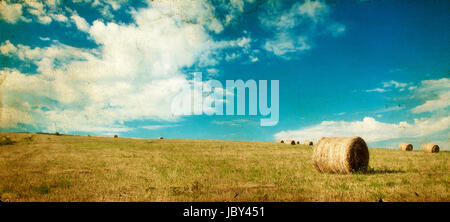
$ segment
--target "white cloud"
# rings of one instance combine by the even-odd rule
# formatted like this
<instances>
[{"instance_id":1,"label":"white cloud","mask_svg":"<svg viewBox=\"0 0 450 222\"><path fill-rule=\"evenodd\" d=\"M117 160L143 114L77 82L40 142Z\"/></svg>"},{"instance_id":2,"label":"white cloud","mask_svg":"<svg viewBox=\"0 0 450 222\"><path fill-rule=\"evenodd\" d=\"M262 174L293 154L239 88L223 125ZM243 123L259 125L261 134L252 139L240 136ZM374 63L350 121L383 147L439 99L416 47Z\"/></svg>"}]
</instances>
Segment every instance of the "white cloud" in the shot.
<instances>
[{"instance_id":1,"label":"white cloud","mask_svg":"<svg viewBox=\"0 0 450 222\"><path fill-rule=\"evenodd\" d=\"M11 127L16 127L16 122L20 122L23 124L33 124L35 123L33 117L28 112L12 107L0 107L0 116L1 116L0 120L0 124L1 126L6 128Z\"/></svg>"},{"instance_id":2,"label":"white cloud","mask_svg":"<svg viewBox=\"0 0 450 222\"><path fill-rule=\"evenodd\" d=\"M290 9L279 11L277 6L273 7L269 7L267 11L259 15L259 19L263 27L270 29L275 29L282 30L291 29L298 25L303 24L309 20L314 23L320 22L324 20L328 12L328 8L324 2L318 1L313 1L307 0L302 3L298 2L292 5Z\"/></svg>"},{"instance_id":3,"label":"white cloud","mask_svg":"<svg viewBox=\"0 0 450 222\"><path fill-rule=\"evenodd\" d=\"M151 130L156 130L164 128L175 127L180 126L178 125L150 125L146 126L142 126L140 127L146 129Z\"/></svg>"},{"instance_id":4,"label":"white cloud","mask_svg":"<svg viewBox=\"0 0 450 222\"><path fill-rule=\"evenodd\" d=\"M411 110L414 113L432 112L442 110L450 106L450 78L443 78L438 80L426 80L422 81L420 85L415 90L415 96L421 98L425 98L425 103L416 107Z\"/></svg>"},{"instance_id":5,"label":"white cloud","mask_svg":"<svg viewBox=\"0 0 450 222\"><path fill-rule=\"evenodd\" d=\"M61 14L51 14L51 17L55 20L59 22L67 22L68 20L68 19L65 15Z\"/></svg>"},{"instance_id":6,"label":"white cloud","mask_svg":"<svg viewBox=\"0 0 450 222\"><path fill-rule=\"evenodd\" d=\"M334 24L328 26L328 30L332 33L332 35L336 37L340 36L345 33L346 29L346 26L342 24L338 23L334 23Z\"/></svg>"},{"instance_id":7,"label":"white cloud","mask_svg":"<svg viewBox=\"0 0 450 222\"><path fill-rule=\"evenodd\" d=\"M382 82L383 88L377 88L366 90L364 91L367 92L378 92L382 93L388 91L390 91L390 89L385 89L388 88L392 88L392 87L399 90L400 91L404 91L408 85L407 83L403 83L392 80L387 82ZM414 89L410 87L409 89Z\"/></svg>"},{"instance_id":8,"label":"white cloud","mask_svg":"<svg viewBox=\"0 0 450 222\"><path fill-rule=\"evenodd\" d=\"M88 4L92 7L97 9L104 17L108 17L108 19L112 19L113 17L112 11L116 11L120 9L124 4L128 2L128 0L116 0L112 1L108 0L71 0L75 3L80 4Z\"/></svg>"},{"instance_id":9,"label":"white cloud","mask_svg":"<svg viewBox=\"0 0 450 222\"><path fill-rule=\"evenodd\" d=\"M282 56L286 54L300 51L304 51L310 49L310 47L307 43L305 37L299 37L295 38L290 35L286 33L278 33L274 39L266 41L265 46L264 44L264 49L273 53L278 56Z\"/></svg>"},{"instance_id":10,"label":"white cloud","mask_svg":"<svg viewBox=\"0 0 450 222\"><path fill-rule=\"evenodd\" d=\"M215 68L211 68L207 69L207 76L213 77L217 77L219 73L219 70Z\"/></svg>"},{"instance_id":11,"label":"white cloud","mask_svg":"<svg viewBox=\"0 0 450 222\"><path fill-rule=\"evenodd\" d=\"M51 23L52 20L50 16L48 16L46 10L44 9L44 5L42 2L36 1L26 1L27 11L32 15L33 15L38 18L38 22L39 22L43 24L47 24Z\"/></svg>"},{"instance_id":12,"label":"white cloud","mask_svg":"<svg viewBox=\"0 0 450 222\"><path fill-rule=\"evenodd\" d=\"M402 89L406 87L407 87L408 84L407 83L403 83L392 80L388 82L384 82L382 83L384 88L392 87L393 85L393 87Z\"/></svg>"},{"instance_id":13,"label":"white cloud","mask_svg":"<svg viewBox=\"0 0 450 222\"><path fill-rule=\"evenodd\" d=\"M47 72L51 72L59 63L64 64L70 63L74 60L79 60L88 58L90 57L95 57L85 49L81 49L62 44L57 41L54 41L54 44L48 47L44 48L38 48L40 47L33 48L20 44L15 46L8 41L0 45L0 53L7 56L15 56L21 60L25 61L29 61L35 63L38 67L38 71L46 73ZM54 61L58 59L58 64Z\"/></svg>"},{"instance_id":14,"label":"white cloud","mask_svg":"<svg viewBox=\"0 0 450 222\"><path fill-rule=\"evenodd\" d=\"M230 61L235 60L241 58L246 54L249 58L254 54L251 50L251 45L252 39L249 37L243 37L233 40L210 41L206 42L205 41L205 45L209 45L209 48L218 52L214 58L207 58L207 60L202 60L200 64L206 66L210 65L214 65L218 63L218 61L223 59L226 61ZM224 55L218 54L219 53L223 53L219 50L228 48L234 51L223 52Z\"/></svg>"},{"instance_id":15,"label":"white cloud","mask_svg":"<svg viewBox=\"0 0 450 222\"><path fill-rule=\"evenodd\" d=\"M412 112L415 113L431 112L437 110L443 109L450 106L450 91L448 91L441 94L440 94L438 98L433 100L428 100L423 104L412 109Z\"/></svg>"},{"instance_id":16,"label":"white cloud","mask_svg":"<svg viewBox=\"0 0 450 222\"><path fill-rule=\"evenodd\" d=\"M336 37L342 35L346 30L345 25L334 22L329 18L329 8L323 1L315 1L305 0L307 1L294 3L289 9L281 10L281 3L270 4L266 7L266 11L261 12L258 17L262 27L273 33L274 37L265 41L263 48L277 56L287 59L291 57L287 54L291 54L301 52L311 49L311 44L307 43L306 40L312 41L313 37L323 33L330 33ZM298 33L296 27L301 27L302 32ZM333 23L330 25L326 24L328 23Z\"/></svg>"},{"instance_id":17,"label":"white cloud","mask_svg":"<svg viewBox=\"0 0 450 222\"><path fill-rule=\"evenodd\" d=\"M76 14L75 14L70 17L73 21L74 21L76 26L80 31L87 32L89 31L89 25L84 18L81 17Z\"/></svg>"},{"instance_id":18,"label":"white cloud","mask_svg":"<svg viewBox=\"0 0 450 222\"><path fill-rule=\"evenodd\" d=\"M365 92L380 92L381 93L386 92L386 90L381 88L374 88L376 89L365 90Z\"/></svg>"},{"instance_id":19,"label":"white cloud","mask_svg":"<svg viewBox=\"0 0 450 222\"><path fill-rule=\"evenodd\" d=\"M5 1L0 1L0 18L10 23L15 23L21 18L22 14L22 5L20 4L10 4Z\"/></svg>"},{"instance_id":20,"label":"white cloud","mask_svg":"<svg viewBox=\"0 0 450 222\"><path fill-rule=\"evenodd\" d=\"M231 23L233 21L244 11L244 7L245 3L243 0L229 0L227 4L223 4L223 5L229 13L227 14L226 14L224 23L227 25Z\"/></svg>"},{"instance_id":21,"label":"white cloud","mask_svg":"<svg viewBox=\"0 0 450 222\"><path fill-rule=\"evenodd\" d=\"M396 123L386 123L380 122L371 117L366 117L361 121L354 121L350 122L344 121L324 121L317 125L298 130L284 131L275 134L275 139L290 139L303 140L307 139L316 141L323 137L330 137L341 136L345 137L360 136L367 142L374 142L400 138L417 138L426 136L448 129L450 125L450 117L437 118L430 118L414 119L413 123L402 122Z\"/></svg>"},{"instance_id":22,"label":"white cloud","mask_svg":"<svg viewBox=\"0 0 450 222\"><path fill-rule=\"evenodd\" d=\"M20 20L26 22L30 22L34 20L42 24L49 24L53 21L61 22L64 23L68 21L68 18L64 15L72 10L63 5L62 5L60 0L43 0L39 1L33 0L35 1L24 1L19 4L11 4L6 1L0 1L0 18L10 23L15 23Z\"/></svg>"},{"instance_id":23,"label":"white cloud","mask_svg":"<svg viewBox=\"0 0 450 222\"><path fill-rule=\"evenodd\" d=\"M417 90L417 92L422 94L437 93L448 91L450 88L450 78L440 78L442 79L434 80L423 80Z\"/></svg>"},{"instance_id":24,"label":"white cloud","mask_svg":"<svg viewBox=\"0 0 450 222\"><path fill-rule=\"evenodd\" d=\"M127 121L149 119L154 120L177 121L181 118L171 114L171 100L179 94L182 88L193 83L186 74L181 72L185 67L213 67L221 57L221 50L232 48L245 54L249 52L251 39L247 37L224 41L214 41L209 32L220 32L222 25L214 18L213 9L204 1L196 1L196 6L186 1L164 2L151 2L151 7L131 12L136 23L128 24L119 24L97 20L88 28L82 25L77 28L87 31L89 37L100 46L95 49L84 49L72 47L55 41L49 47L35 48L19 44L14 45L7 41L1 45L1 54L16 57L26 62L34 63L37 67L37 73L28 75L12 69L4 69L0 71L0 76L3 81L0 92L3 96L3 108L15 109L32 116L35 122L29 123L44 131L57 130L63 132L79 131L105 133L110 132L119 132L129 130L123 123ZM2 122L8 122L7 126L17 126L24 121L18 114L16 118L2 118ZM30 105L17 104L18 100Z\"/></svg>"},{"instance_id":25,"label":"white cloud","mask_svg":"<svg viewBox=\"0 0 450 222\"><path fill-rule=\"evenodd\" d=\"M433 112L432 117L420 118L415 118L411 124L405 121L397 123L388 123L380 122L371 117L366 117L361 121L324 121L317 125L297 130L282 131L274 135L276 139L288 139L290 138L299 140L304 139L310 139L317 140L322 137L345 136L360 136L368 142L374 142L398 139L414 138L417 141L426 141L428 137L440 135L450 129L450 117L445 109L450 106L450 79L446 78L436 80L425 80L414 90L412 98L420 98L424 100L424 103L410 110L414 113ZM407 84L394 81L390 81L382 84L386 87L405 88ZM378 117L382 117L379 113L402 109L404 107L395 106L390 108L375 111L369 113L374 113ZM385 89L379 89L380 92Z\"/></svg>"},{"instance_id":26,"label":"white cloud","mask_svg":"<svg viewBox=\"0 0 450 222\"><path fill-rule=\"evenodd\" d=\"M407 88L409 89L408 90L412 91L410 90L414 90L418 87L416 86L411 86Z\"/></svg>"},{"instance_id":27,"label":"white cloud","mask_svg":"<svg viewBox=\"0 0 450 222\"><path fill-rule=\"evenodd\" d=\"M313 1L309 0L305 0L305 2L301 5L297 3L298 4L294 5L293 9L297 11L297 13L301 15L305 15L316 22L320 20L321 19L323 14L328 12L328 8L326 4L318 0Z\"/></svg>"},{"instance_id":28,"label":"white cloud","mask_svg":"<svg viewBox=\"0 0 450 222\"><path fill-rule=\"evenodd\" d=\"M7 40L1 45L0 46L0 53L6 56L8 56L12 53L16 53L17 49L9 40Z\"/></svg>"},{"instance_id":29,"label":"white cloud","mask_svg":"<svg viewBox=\"0 0 450 222\"><path fill-rule=\"evenodd\" d=\"M256 62L260 59L258 57L251 55L249 57L252 63L253 62Z\"/></svg>"}]
</instances>

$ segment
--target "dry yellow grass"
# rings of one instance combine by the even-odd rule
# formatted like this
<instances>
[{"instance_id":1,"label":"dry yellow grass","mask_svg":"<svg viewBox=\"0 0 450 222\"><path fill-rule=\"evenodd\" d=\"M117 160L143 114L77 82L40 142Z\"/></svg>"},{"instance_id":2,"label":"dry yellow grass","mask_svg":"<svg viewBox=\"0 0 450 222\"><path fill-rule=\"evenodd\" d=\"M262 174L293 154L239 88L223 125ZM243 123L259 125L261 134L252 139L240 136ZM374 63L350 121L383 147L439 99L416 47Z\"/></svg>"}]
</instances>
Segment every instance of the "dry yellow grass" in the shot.
<instances>
[{"instance_id":1,"label":"dry yellow grass","mask_svg":"<svg viewBox=\"0 0 450 222\"><path fill-rule=\"evenodd\" d=\"M404 152L384 149L370 149L370 171L366 174L355 174L343 175L320 173L314 169L312 161L312 147L304 146L300 149L296 146L287 146L283 144L266 142L242 142L209 140L143 139L54 135L0 133L17 142L12 145L0 145L0 200L5 201L377 201L381 198L385 201L450 201L450 176L449 167L450 152L444 151L434 154L425 153L421 151Z\"/></svg>"}]
</instances>

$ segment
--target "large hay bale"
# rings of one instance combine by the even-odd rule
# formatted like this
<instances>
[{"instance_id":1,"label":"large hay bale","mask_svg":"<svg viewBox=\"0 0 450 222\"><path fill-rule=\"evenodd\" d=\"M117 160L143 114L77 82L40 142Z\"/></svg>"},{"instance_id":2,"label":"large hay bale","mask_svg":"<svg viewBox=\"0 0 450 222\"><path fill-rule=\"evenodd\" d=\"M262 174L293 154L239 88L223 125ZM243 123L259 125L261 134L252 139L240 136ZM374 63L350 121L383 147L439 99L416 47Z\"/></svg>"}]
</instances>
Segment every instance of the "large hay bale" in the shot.
<instances>
[{"instance_id":1,"label":"large hay bale","mask_svg":"<svg viewBox=\"0 0 450 222\"><path fill-rule=\"evenodd\" d=\"M285 143L285 141L283 140L279 140L278 143Z\"/></svg>"},{"instance_id":2,"label":"large hay bale","mask_svg":"<svg viewBox=\"0 0 450 222\"><path fill-rule=\"evenodd\" d=\"M313 160L314 166L319 172L340 173L350 173L360 171L366 171L369 163L369 153L368 148L364 140L359 137L335 137L331 138L322 138L315 147L313 151Z\"/></svg>"},{"instance_id":3,"label":"large hay bale","mask_svg":"<svg viewBox=\"0 0 450 222\"><path fill-rule=\"evenodd\" d=\"M412 144L406 143L407 142L403 142L399 144L399 148L397 148L401 151L412 151L413 149L413 148Z\"/></svg>"},{"instance_id":4,"label":"large hay bale","mask_svg":"<svg viewBox=\"0 0 450 222\"><path fill-rule=\"evenodd\" d=\"M114 135L114 138L118 138L118 135Z\"/></svg>"},{"instance_id":5,"label":"large hay bale","mask_svg":"<svg viewBox=\"0 0 450 222\"><path fill-rule=\"evenodd\" d=\"M438 145L434 144L425 144L422 146L422 150L425 152L431 153L435 153L439 152L440 149Z\"/></svg>"},{"instance_id":6,"label":"large hay bale","mask_svg":"<svg viewBox=\"0 0 450 222\"><path fill-rule=\"evenodd\" d=\"M286 140L286 142L284 143L291 145L296 145L296 141L294 140Z\"/></svg>"},{"instance_id":7,"label":"large hay bale","mask_svg":"<svg viewBox=\"0 0 450 222\"><path fill-rule=\"evenodd\" d=\"M313 142L308 140L307 139L304 143L304 145L309 146L313 146Z\"/></svg>"}]
</instances>

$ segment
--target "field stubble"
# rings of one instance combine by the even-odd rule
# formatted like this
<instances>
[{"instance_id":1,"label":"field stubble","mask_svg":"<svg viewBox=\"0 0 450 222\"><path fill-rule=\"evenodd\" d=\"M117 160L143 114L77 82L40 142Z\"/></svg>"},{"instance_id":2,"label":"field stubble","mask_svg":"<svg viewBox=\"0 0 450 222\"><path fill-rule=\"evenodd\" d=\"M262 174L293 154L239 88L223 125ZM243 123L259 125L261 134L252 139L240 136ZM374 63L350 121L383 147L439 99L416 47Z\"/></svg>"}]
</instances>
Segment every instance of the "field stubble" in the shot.
<instances>
[{"instance_id":1,"label":"field stubble","mask_svg":"<svg viewBox=\"0 0 450 222\"><path fill-rule=\"evenodd\" d=\"M445 151L433 154L420 151L404 152L386 149L369 149L370 155L369 172L364 174L354 174L344 175L319 173L314 169L311 158L313 147L298 145L293 146L267 142L252 142L170 139L142 139L76 136L17 133L0 133L12 139L14 144L0 146L0 201L7 201L380 201L450 201L450 177L449 166L450 152Z\"/></svg>"}]
</instances>

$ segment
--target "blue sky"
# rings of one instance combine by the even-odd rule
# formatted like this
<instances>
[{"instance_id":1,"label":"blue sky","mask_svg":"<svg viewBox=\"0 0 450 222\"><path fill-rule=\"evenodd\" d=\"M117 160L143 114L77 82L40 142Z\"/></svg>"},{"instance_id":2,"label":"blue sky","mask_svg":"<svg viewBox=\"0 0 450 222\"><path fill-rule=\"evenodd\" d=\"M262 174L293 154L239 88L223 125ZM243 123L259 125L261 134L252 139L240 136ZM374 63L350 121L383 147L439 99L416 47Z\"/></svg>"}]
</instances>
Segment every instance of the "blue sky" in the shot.
<instances>
[{"instance_id":1,"label":"blue sky","mask_svg":"<svg viewBox=\"0 0 450 222\"><path fill-rule=\"evenodd\" d=\"M371 146L395 148L399 141L408 141L418 148L422 143L435 142L443 149L449 149L450 61L450 33L448 29L450 5L449 1L255 1L234 0L228 3L221 1L114 1L75 0L71 1L27 1L20 3L13 1L0 1L0 90L2 101L0 121L0 131L37 131L100 135L118 134L122 136L145 138L159 137L267 141L278 139L316 140L323 136L362 136ZM258 123L261 116L214 116L201 115L177 117L170 115L170 102L183 85L189 84L192 72L203 72L203 79L217 79L225 84L225 80L279 80L280 88L279 124L263 127Z\"/></svg>"}]
</instances>

